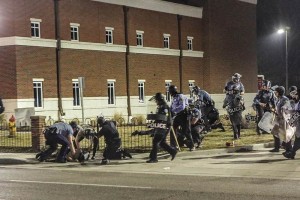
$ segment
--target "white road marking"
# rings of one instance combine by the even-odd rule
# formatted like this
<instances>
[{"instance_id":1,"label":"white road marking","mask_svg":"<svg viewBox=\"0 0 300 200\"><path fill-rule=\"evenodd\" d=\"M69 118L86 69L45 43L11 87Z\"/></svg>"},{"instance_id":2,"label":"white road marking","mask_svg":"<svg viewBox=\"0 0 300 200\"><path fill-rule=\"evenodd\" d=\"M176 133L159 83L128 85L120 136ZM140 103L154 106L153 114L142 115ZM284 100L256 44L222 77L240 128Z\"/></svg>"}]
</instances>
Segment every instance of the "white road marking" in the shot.
<instances>
[{"instance_id":1,"label":"white road marking","mask_svg":"<svg viewBox=\"0 0 300 200\"><path fill-rule=\"evenodd\" d=\"M32 183L45 184L49 184L66 185L71 185L88 186L105 187L109 187L122 188L126 188L143 189L151 189L151 187L135 186L118 185L113 185L97 184L93 184L77 183L73 183L57 182L51 182L35 181L18 180L10 180L11 182L24 183Z\"/></svg>"}]
</instances>

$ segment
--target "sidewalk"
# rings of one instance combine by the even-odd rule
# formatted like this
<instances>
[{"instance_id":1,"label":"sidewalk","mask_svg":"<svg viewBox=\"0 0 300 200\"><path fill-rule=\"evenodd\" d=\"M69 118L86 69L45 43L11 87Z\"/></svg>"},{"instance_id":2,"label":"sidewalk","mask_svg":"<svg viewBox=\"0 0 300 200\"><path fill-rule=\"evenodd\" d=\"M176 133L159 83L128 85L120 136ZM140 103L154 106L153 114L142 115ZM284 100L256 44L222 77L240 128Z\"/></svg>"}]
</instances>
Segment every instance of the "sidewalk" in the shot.
<instances>
[{"instance_id":1,"label":"sidewalk","mask_svg":"<svg viewBox=\"0 0 300 200\"><path fill-rule=\"evenodd\" d=\"M179 152L178 153L176 157L180 158L191 155L192 154L201 156L201 155L222 154L227 153L242 152L260 150L265 148L269 148L273 147L273 143L265 143L263 144L257 144L242 146L224 148L220 149L204 150L199 149L192 152L187 151ZM35 164L39 163L35 158L35 153L0 153L0 165L10 165L31 164ZM145 160L149 157L149 153L134 153L133 156L135 160ZM169 157L169 155L160 153L159 158ZM76 162L73 163L76 164Z\"/></svg>"}]
</instances>

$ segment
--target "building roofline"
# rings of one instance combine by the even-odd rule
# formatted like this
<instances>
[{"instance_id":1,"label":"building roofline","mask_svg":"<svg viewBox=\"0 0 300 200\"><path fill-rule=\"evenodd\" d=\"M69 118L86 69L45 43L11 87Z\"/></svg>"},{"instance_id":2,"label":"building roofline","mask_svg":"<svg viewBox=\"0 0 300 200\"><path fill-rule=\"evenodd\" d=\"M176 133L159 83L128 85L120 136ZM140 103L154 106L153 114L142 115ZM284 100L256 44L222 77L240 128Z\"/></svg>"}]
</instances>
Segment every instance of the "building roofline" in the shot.
<instances>
[{"instance_id":1,"label":"building roofline","mask_svg":"<svg viewBox=\"0 0 300 200\"><path fill-rule=\"evenodd\" d=\"M257 0L238 0L241 1L253 4L257 4Z\"/></svg>"},{"instance_id":2,"label":"building roofline","mask_svg":"<svg viewBox=\"0 0 300 200\"><path fill-rule=\"evenodd\" d=\"M119 5L142 9L155 11L167 13L172 14L176 14L184 16L192 17L197 18L202 18L202 10L204 10L200 7L197 7L169 2L164 1L160 0L91 0L93 1Z\"/></svg>"}]
</instances>

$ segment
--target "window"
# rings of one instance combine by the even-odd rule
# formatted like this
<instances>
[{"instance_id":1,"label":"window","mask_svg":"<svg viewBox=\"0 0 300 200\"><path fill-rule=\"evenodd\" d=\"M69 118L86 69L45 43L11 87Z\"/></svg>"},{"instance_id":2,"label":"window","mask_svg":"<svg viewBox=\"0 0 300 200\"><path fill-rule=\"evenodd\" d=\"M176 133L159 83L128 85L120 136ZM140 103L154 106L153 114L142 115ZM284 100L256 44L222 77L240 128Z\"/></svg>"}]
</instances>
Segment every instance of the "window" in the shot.
<instances>
[{"instance_id":1,"label":"window","mask_svg":"<svg viewBox=\"0 0 300 200\"><path fill-rule=\"evenodd\" d=\"M195 85L195 81L193 80L189 80L189 88L190 94L190 98L194 97L193 96L192 90Z\"/></svg>"},{"instance_id":2,"label":"window","mask_svg":"<svg viewBox=\"0 0 300 200\"><path fill-rule=\"evenodd\" d=\"M144 47L143 46L143 37L144 31L136 31L137 45L138 46Z\"/></svg>"},{"instance_id":3,"label":"window","mask_svg":"<svg viewBox=\"0 0 300 200\"><path fill-rule=\"evenodd\" d=\"M169 91L169 88L172 83L172 81L171 80L167 80L165 81L166 95L166 101L169 102L170 102L171 99Z\"/></svg>"},{"instance_id":4,"label":"window","mask_svg":"<svg viewBox=\"0 0 300 200\"><path fill-rule=\"evenodd\" d=\"M74 41L79 41L79 27L80 25L75 23L71 23L70 26L71 36L71 40Z\"/></svg>"},{"instance_id":5,"label":"window","mask_svg":"<svg viewBox=\"0 0 300 200\"><path fill-rule=\"evenodd\" d=\"M169 49L170 47L170 34L164 34L164 39L163 44L164 42L164 48L165 48Z\"/></svg>"},{"instance_id":6,"label":"window","mask_svg":"<svg viewBox=\"0 0 300 200\"><path fill-rule=\"evenodd\" d=\"M115 104L115 81L113 80L108 80L107 84L108 88L108 104Z\"/></svg>"},{"instance_id":7,"label":"window","mask_svg":"<svg viewBox=\"0 0 300 200\"><path fill-rule=\"evenodd\" d=\"M80 89L78 80L73 80L73 106L80 106Z\"/></svg>"},{"instance_id":8,"label":"window","mask_svg":"<svg viewBox=\"0 0 300 200\"><path fill-rule=\"evenodd\" d=\"M139 101L140 103L144 103L145 98L144 94L145 84L145 80L138 80L138 87Z\"/></svg>"},{"instance_id":9,"label":"window","mask_svg":"<svg viewBox=\"0 0 300 200\"><path fill-rule=\"evenodd\" d=\"M43 82L41 81L33 81L33 85L34 99L34 107L43 107Z\"/></svg>"},{"instance_id":10,"label":"window","mask_svg":"<svg viewBox=\"0 0 300 200\"><path fill-rule=\"evenodd\" d=\"M30 20L31 22L31 37L40 38L40 22L43 20L31 18Z\"/></svg>"},{"instance_id":11,"label":"window","mask_svg":"<svg viewBox=\"0 0 300 200\"><path fill-rule=\"evenodd\" d=\"M104 28L106 29L106 44L113 44L113 32L114 28L108 27Z\"/></svg>"},{"instance_id":12,"label":"window","mask_svg":"<svg viewBox=\"0 0 300 200\"><path fill-rule=\"evenodd\" d=\"M193 37L188 36L187 39L187 46L188 50L193 50Z\"/></svg>"}]
</instances>

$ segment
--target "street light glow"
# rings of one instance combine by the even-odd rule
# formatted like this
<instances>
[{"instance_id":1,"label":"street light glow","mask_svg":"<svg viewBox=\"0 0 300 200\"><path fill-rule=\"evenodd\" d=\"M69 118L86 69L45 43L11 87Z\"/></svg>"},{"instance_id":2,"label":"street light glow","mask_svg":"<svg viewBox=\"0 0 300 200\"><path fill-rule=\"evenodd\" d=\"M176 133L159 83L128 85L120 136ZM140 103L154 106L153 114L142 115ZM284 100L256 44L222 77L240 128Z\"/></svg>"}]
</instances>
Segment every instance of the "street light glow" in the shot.
<instances>
[{"instance_id":1,"label":"street light glow","mask_svg":"<svg viewBox=\"0 0 300 200\"><path fill-rule=\"evenodd\" d=\"M285 32L285 30L284 29L280 29L276 32L279 34L281 34Z\"/></svg>"},{"instance_id":2,"label":"street light glow","mask_svg":"<svg viewBox=\"0 0 300 200\"><path fill-rule=\"evenodd\" d=\"M285 88L287 92L288 90L288 84L289 86L288 77L289 77L288 74L289 74L288 71L288 32L290 29L290 27L286 26L285 28L281 28L277 30L277 33L280 34L285 33Z\"/></svg>"}]
</instances>

